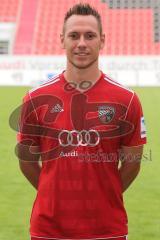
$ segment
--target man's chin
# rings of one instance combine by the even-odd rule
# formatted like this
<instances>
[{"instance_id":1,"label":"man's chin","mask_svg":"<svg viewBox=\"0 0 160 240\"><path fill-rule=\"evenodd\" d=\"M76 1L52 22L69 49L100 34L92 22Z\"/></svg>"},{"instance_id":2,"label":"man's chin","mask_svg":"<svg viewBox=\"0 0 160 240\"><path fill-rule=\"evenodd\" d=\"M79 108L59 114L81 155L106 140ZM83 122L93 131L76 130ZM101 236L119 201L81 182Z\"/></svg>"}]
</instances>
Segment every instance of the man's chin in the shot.
<instances>
[{"instance_id":1,"label":"man's chin","mask_svg":"<svg viewBox=\"0 0 160 240\"><path fill-rule=\"evenodd\" d=\"M86 63L82 62L84 63L71 62L71 61L69 62L75 67L79 69L87 69L88 68L95 63L97 59L94 60L94 61Z\"/></svg>"}]
</instances>

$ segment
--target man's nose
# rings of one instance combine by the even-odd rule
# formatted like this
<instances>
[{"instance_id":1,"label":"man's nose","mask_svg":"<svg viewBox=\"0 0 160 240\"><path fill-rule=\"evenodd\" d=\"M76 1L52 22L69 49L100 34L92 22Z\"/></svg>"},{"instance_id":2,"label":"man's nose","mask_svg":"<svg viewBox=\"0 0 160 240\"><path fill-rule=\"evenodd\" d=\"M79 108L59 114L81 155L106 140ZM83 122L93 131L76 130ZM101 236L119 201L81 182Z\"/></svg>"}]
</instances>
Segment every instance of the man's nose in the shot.
<instances>
[{"instance_id":1,"label":"man's nose","mask_svg":"<svg viewBox=\"0 0 160 240\"><path fill-rule=\"evenodd\" d=\"M78 47L86 47L86 43L84 37L85 36L82 36L79 38Z\"/></svg>"}]
</instances>

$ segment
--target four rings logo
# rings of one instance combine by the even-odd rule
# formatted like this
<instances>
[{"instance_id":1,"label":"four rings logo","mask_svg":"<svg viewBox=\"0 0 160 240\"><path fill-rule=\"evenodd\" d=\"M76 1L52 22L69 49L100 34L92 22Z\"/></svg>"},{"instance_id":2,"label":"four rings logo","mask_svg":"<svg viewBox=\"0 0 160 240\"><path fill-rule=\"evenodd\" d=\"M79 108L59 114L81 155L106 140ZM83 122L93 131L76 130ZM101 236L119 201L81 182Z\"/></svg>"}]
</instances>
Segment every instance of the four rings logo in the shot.
<instances>
[{"instance_id":1,"label":"four rings logo","mask_svg":"<svg viewBox=\"0 0 160 240\"><path fill-rule=\"evenodd\" d=\"M60 145L64 147L69 146L94 146L98 145L100 140L100 136L98 132L99 131L93 130L80 130L82 131L74 130L70 130L72 131L67 130L63 130L59 133L58 138Z\"/></svg>"}]
</instances>

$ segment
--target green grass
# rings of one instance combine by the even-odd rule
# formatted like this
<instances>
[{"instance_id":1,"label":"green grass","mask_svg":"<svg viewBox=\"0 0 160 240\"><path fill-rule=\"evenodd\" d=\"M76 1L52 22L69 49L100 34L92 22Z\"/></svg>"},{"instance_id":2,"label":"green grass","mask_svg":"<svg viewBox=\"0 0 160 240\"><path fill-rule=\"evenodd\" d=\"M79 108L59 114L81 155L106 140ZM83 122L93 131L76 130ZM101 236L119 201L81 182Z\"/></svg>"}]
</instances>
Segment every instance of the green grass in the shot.
<instances>
[{"instance_id":1,"label":"green grass","mask_svg":"<svg viewBox=\"0 0 160 240\"><path fill-rule=\"evenodd\" d=\"M142 161L142 165L140 174L135 182L128 190L125 194L125 200L129 218L129 228L130 236L129 240L158 240L160 235L160 206L159 202L160 198L160 179L159 175L160 171L160 115L160 88L135 88L135 90L139 97L140 97L144 112L147 128L147 138L148 142L144 150L144 154L149 155L149 152L151 152L152 160L150 161Z\"/></svg>"},{"instance_id":2,"label":"green grass","mask_svg":"<svg viewBox=\"0 0 160 240\"><path fill-rule=\"evenodd\" d=\"M31 186L27 182L20 172L19 169L18 161L15 155L14 150L16 142L15 138L16 132L12 130L9 126L9 116L18 105L20 105L22 96L23 96L27 89L25 88L4 87L0 87L0 110L0 150L1 154L0 161L0 186L1 191L0 202L0 240L11 240L9 239L18 240L29 240L28 228L28 224L31 207L35 192Z\"/></svg>"},{"instance_id":3,"label":"green grass","mask_svg":"<svg viewBox=\"0 0 160 240\"><path fill-rule=\"evenodd\" d=\"M16 133L9 126L8 120L11 113L21 102L22 97L27 90L27 88L17 87L0 87L0 150L1 154L0 161L0 212L0 240L29 240L29 234L28 230L29 226L29 221L32 205L36 192L22 175L19 169L18 161L14 153L15 142L15 137ZM141 100L143 106L148 133L148 143L143 153L148 156L150 151L152 155L152 161L143 161L140 174L134 183L125 194L125 204L127 209L129 220L129 240L158 240L160 235L160 206L159 202L160 198L160 149L160 106L160 88L134 88Z\"/></svg>"}]
</instances>

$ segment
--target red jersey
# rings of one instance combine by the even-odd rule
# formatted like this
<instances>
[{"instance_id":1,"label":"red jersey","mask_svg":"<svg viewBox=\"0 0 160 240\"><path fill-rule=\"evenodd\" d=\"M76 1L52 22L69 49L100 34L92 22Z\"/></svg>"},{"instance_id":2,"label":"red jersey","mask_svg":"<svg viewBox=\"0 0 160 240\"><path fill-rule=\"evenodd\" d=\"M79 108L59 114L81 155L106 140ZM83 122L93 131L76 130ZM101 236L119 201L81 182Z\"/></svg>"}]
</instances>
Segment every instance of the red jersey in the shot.
<instances>
[{"instance_id":1,"label":"red jersey","mask_svg":"<svg viewBox=\"0 0 160 240\"><path fill-rule=\"evenodd\" d=\"M115 82L102 73L100 79L91 87L82 93L75 88L76 83L68 83L65 79L63 73L50 81L28 92L24 99L20 122L20 131L18 136L19 142L26 146L39 146L42 163L42 168L39 181L37 196L32 211L30 232L32 237L54 239L100 239L119 238L127 235L128 231L127 224L127 217L123 202L122 189L122 185L118 168L119 160L122 146L138 146L146 143L144 120L141 105L135 93ZM30 161L33 154L30 150L28 154L24 154L19 158ZM90 82L84 81L80 87L84 89Z\"/></svg>"}]
</instances>

